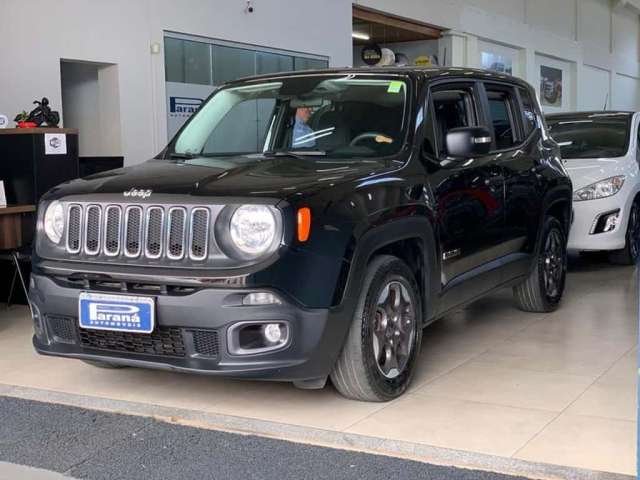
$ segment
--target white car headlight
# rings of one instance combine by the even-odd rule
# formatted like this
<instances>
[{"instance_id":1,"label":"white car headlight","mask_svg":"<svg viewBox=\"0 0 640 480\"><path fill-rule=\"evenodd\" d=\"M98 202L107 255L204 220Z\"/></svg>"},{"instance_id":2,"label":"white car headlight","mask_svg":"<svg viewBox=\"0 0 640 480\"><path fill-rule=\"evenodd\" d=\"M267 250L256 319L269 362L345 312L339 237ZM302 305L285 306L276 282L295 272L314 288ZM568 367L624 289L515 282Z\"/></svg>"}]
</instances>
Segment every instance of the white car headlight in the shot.
<instances>
[{"instance_id":1,"label":"white car headlight","mask_svg":"<svg viewBox=\"0 0 640 480\"><path fill-rule=\"evenodd\" d=\"M254 257L259 256L267 251L273 244L277 228L275 216L269 207L262 205L244 205L235 210L231 218L229 226L231 239L236 248L245 254Z\"/></svg>"},{"instance_id":2,"label":"white car headlight","mask_svg":"<svg viewBox=\"0 0 640 480\"><path fill-rule=\"evenodd\" d=\"M619 192L623 185L625 180L625 176L615 176L587 186L575 191L573 197L573 201L583 201L604 198L612 196Z\"/></svg>"},{"instance_id":3,"label":"white car headlight","mask_svg":"<svg viewBox=\"0 0 640 480\"><path fill-rule=\"evenodd\" d=\"M53 201L47 208L44 217L44 231L50 241L57 244L61 241L64 229L64 210L62 204L57 201Z\"/></svg>"}]
</instances>

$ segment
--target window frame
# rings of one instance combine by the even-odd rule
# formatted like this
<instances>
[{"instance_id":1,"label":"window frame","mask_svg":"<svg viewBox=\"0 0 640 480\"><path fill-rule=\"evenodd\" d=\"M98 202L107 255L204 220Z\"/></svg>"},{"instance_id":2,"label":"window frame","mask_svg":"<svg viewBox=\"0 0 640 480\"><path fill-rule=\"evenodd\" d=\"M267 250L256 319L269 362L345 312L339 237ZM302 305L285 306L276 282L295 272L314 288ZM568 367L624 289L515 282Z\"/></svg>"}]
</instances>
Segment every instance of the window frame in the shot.
<instances>
[{"instance_id":1,"label":"window frame","mask_svg":"<svg viewBox=\"0 0 640 480\"><path fill-rule=\"evenodd\" d=\"M519 149L527 140L525 137L523 124L524 120L524 114L521 102L516 85L510 83L506 83L494 81L482 80L481 85L483 107L485 111L486 121L486 127L491 131L492 139L492 149L489 154L497 154ZM508 113L512 125L514 144L510 147L498 149L497 147L496 136L490 109L488 94L488 90L505 93L509 96L508 107ZM535 132L535 128L531 133Z\"/></svg>"},{"instance_id":2,"label":"window frame","mask_svg":"<svg viewBox=\"0 0 640 480\"><path fill-rule=\"evenodd\" d=\"M428 111L433 114L434 121L433 122L434 136L436 143L437 150L436 155L437 159L442 160L448 158L445 145L445 140L440 133L436 113L434 98L434 94L443 91L469 90L471 99L473 100L473 120L469 126L482 126L486 120L479 88L479 81L475 79L452 79L440 82L434 82L430 85L427 93L428 107Z\"/></svg>"}]
</instances>

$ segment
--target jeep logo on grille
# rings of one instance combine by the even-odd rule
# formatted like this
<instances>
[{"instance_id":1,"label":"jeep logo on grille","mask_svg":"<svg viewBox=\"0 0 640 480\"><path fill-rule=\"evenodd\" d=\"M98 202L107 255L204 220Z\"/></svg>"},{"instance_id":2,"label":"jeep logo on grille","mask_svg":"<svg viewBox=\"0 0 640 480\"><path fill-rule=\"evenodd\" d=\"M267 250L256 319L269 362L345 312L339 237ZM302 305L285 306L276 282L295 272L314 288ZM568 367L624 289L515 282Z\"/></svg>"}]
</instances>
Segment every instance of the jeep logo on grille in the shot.
<instances>
[{"instance_id":1,"label":"jeep logo on grille","mask_svg":"<svg viewBox=\"0 0 640 480\"><path fill-rule=\"evenodd\" d=\"M147 189L146 190L133 188L128 191L123 192L124 197L135 197L143 199L145 199L151 196L153 190Z\"/></svg>"}]
</instances>

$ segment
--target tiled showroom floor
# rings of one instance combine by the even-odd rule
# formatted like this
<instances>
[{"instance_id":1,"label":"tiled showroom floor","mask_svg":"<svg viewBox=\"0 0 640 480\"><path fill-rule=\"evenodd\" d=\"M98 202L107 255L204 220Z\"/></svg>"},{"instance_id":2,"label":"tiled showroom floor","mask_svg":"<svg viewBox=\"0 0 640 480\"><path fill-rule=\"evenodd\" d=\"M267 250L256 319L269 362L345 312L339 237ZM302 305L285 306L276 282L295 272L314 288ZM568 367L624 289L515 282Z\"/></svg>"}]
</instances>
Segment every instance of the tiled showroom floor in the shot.
<instances>
[{"instance_id":1,"label":"tiled showroom floor","mask_svg":"<svg viewBox=\"0 0 640 480\"><path fill-rule=\"evenodd\" d=\"M637 293L634 268L613 267L597 257L573 261L564 303L558 311L549 315L525 314L514 309L509 290L487 298L429 327L425 332L422 355L413 387L406 396L389 404L369 404L344 400L330 387L320 391L300 391L289 385L238 381L133 369L110 371L95 369L77 361L36 356L31 347L31 324L24 306L0 311L0 384L187 409L369 436L542 463L627 474L635 474L635 395L637 316Z\"/></svg>"}]
</instances>

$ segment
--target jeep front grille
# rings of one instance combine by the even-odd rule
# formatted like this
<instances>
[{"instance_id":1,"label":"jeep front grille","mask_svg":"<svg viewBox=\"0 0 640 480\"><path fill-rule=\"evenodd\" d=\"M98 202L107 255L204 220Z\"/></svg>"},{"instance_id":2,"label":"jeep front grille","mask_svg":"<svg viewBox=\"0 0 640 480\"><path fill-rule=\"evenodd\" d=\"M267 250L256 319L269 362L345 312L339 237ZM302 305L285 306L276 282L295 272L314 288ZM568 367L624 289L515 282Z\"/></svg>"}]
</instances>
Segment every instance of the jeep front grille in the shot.
<instances>
[{"instance_id":1,"label":"jeep front grille","mask_svg":"<svg viewBox=\"0 0 640 480\"><path fill-rule=\"evenodd\" d=\"M98 204L69 203L67 207L66 251L71 254L79 254L93 257L122 258L131 260L139 258L154 260L165 258L171 261L189 260L198 262L206 260L209 254L212 223L210 207L199 206L187 207L177 206Z\"/></svg>"}]
</instances>

